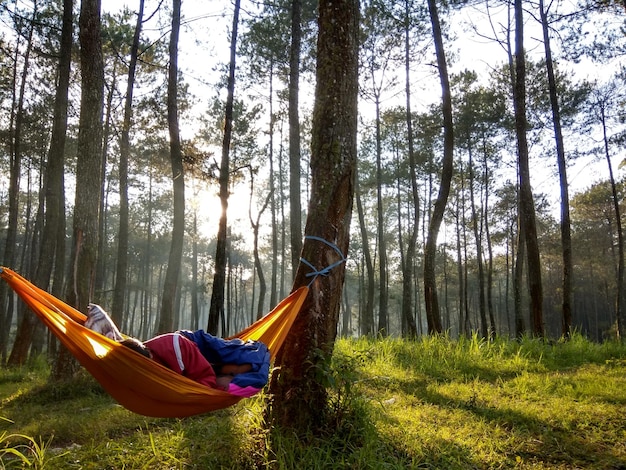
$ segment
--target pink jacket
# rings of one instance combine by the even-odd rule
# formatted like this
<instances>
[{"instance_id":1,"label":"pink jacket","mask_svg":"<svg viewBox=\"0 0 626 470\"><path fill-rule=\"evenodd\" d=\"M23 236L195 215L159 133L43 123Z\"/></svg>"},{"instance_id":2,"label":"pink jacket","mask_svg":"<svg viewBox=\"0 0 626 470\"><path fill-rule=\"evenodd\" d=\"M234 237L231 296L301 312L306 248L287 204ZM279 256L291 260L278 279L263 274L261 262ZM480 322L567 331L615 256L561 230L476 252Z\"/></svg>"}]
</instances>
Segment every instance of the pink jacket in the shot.
<instances>
[{"instance_id":1,"label":"pink jacket","mask_svg":"<svg viewBox=\"0 0 626 470\"><path fill-rule=\"evenodd\" d=\"M167 333L148 340L143 343L150 349L154 360L174 371L180 374L211 388L217 388L216 375L211 365L202 354L194 342L177 333Z\"/></svg>"}]
</instances>

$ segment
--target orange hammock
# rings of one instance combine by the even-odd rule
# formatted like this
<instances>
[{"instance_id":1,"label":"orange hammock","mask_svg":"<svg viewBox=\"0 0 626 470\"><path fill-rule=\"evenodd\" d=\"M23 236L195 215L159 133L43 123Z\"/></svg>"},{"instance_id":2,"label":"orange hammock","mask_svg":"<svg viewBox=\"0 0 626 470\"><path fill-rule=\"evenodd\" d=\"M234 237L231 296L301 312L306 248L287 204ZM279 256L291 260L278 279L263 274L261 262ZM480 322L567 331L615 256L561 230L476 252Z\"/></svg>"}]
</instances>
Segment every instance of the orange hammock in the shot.
<instances>
[{"instance_id":1,"label":"orange hammock","mask_svg":"<svg viewBox=\"0 0 626 470\"><path fill-rule=\"evenodd\" d=\"M217 389L211 389L174 372L118 343L84 327L86 316L49 293L37 287L21 276L8 268L0 268L0 275L63 344L115 400L130 411L147 416L158 417L185 417L224 408L235 404L242 398ZM308 292L308 287L301 287L287 297L268 314L234 336L246 340L257 340L266 344L273 359L283 343Z\"/></svg>"}]
</instances>

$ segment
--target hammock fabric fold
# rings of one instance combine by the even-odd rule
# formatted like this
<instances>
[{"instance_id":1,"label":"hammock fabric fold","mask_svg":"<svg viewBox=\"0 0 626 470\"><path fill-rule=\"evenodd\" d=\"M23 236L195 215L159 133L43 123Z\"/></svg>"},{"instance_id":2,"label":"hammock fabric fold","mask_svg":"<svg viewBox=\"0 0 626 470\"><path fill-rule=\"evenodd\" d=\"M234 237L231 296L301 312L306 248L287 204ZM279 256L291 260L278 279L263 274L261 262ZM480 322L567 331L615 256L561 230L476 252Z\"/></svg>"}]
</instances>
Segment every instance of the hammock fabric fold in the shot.
<instances>
[{"instance_id":1,"label":"hammock fabric fold","mask_svg":"<svg viewBox=\"0 0 626 470\"><path fill-rule=\"evenodd\" d=\"M117 402L132 412L151 417L185 417L229 407L243 398L220 390L208 388L170 370L156 362L126 347L83 326L87 316L38 287L8 268L2 267L0 275L81 364ZM268 346L272 360L284 342L308 292L308 287L301 287L284 299L269 313L231 338L261 341Z\"/></svg>"}]
</instances>

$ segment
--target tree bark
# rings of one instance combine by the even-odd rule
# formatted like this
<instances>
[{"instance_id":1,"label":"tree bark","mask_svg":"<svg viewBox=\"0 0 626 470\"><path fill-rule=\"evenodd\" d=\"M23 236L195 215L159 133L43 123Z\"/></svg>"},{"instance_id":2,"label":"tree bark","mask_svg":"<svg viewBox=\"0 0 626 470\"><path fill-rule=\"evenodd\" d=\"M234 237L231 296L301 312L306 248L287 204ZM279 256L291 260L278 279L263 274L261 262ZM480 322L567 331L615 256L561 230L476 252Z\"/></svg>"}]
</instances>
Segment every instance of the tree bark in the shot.
<instances>
[{"instance_id":1,"label":"tree bark","mask_svg":"<svg viewBox=\"0 0 626 470\"><path fill-rule=\"evenodd\" d=\"M41 249L38 259L37 270L34 280L37 286L47 290L54 272L53 295L60 296L65 264L65 239L66 225L64 179L66 137L68 118L68 96L71 68L71 58L73 43L73 12L74 0L63 0L63 15L58 70L58 82L56 90L52 128L52 132L46 168L45 187L45 210Z\"/></svg>"},{"instance_id":2,"label":"tree bark","mask_svg":"<svg viewBox=\"0 0 626 470\"><path fill-rule=\"evenodd\" d=\"M484 153L484 190L485 196L484 209L482 215L484 222L485 234L485 238L487 246L487 253L488 257L487 266L486 292L487 308L490 322L489 331L489 338L494 339L497 333L493 300L493 250L491 237L489 228L490 224L488 214L489 207L490 173L488 168L487 155L488 154Z\"/></svg>"},{"instance_id":3,"label":"tree bark","mask_svg":"<svg viewBox=\"0 0 626 470\"><path fill-rule=\"evenodd\" d=\"M481 336L487 340L489 337L489 329L487 321L485 293L485 283L483 257L482 238L482 229L478 226L482 226L482 221L479 219L475 201L474 184L475 182L474 177L475 169L473 161L473 151L471 142L471 138L468 138L468 147L469 159L468 163L469 185L472 224L476 246L476 256L478 272L478 302L481 327Z\"/></svg>"},{"instance_id":4,"label":"tree bark","mask_svg":"<svg viewBox=\"0 0 626 470\"><path fill-rule=\"evenodd\" d=\"M143 20L144 0L140 0L134 34L130 54L125 102L124 107L124 117L120 142L119 169L119 188L120 206L118 236L118 246L116 264L116 272L111 312L114 320L117 324L121 324L125 307L125 297L127 285L128 269L129 222L128 173L128 169L130 150L130 130L132 123L132 114L133 95L139 50L139 44Z\"/></svg>"},{"instance_id":5,"label":"tree bark","mask_svg":"<svg viewBox=\"0 0 626 470\"><path fill-rule=\"evenodd\" d=\"M300 180L301 167L299 107L299 83L301 43L301 22L302 0L292 0L291 13L291 41L289 63L289 107L288 111L289 125L289 159L290 177L289 184L291 252L293 278L296 272L302 247L301 193Z\"/></svg>"},{"instance_id":6,"label":"tree bark","mask_svg":"<svg viewBox=\"0 0 626 470\"><path fill-rule=\"evenodd\" d=\"M609 149L609 139L607 133L606 110L603 105L600 110L600 115L603 133L604 152L608 167L611 190L612 202L616 220L616 226L618 241L618 260L618 264L616 284L616 332L618 339L623 339L626 332L625 318L623 313L624 307L624 273L625 269L624 252L624 238L621 220L620 201L614 176Z\"/></svg>"},{"instance_id":7,"label":"tree bark","mask_svg":"<svg viewBox=\"0 0 626 470\"><path fill-rule=\"evenodd\" d=\"M106 87L108 91L105 101L104 110L102 145L100 196L98 201L100 201L98 231L97 264L94 285L94 292L96 297L93 300L97 303L102 303L98 294L104 292L106 280L106 274L108 267L108 260L104 260L105 254L105 243L107 227L106 225L108 209L108 191L106 187L106 179L107 160L109 144L109 137L111 130L111 119L113 108L113 102L114 92L117 87L117 69L113 67L111 81Z\"/></svg>"},{"instance_id":8,"label":"tree bark","mask_svg":"<svg viewBox=\"0 0 626 470\"><path fill-rule=\"evenodd\" d=\"M463 262L463 255L461 239L462 235L461 228L461 214L462 198L457 198L455 206L455 220L456 242L457 267L458 287L458 334L459 338L463 335L469 335L465 328L464 302L465 294L464 290L465 288Z\"/></svg>"},{"instance_id":9,"label":"tree bark","mask_svg":"<svg viewBox=\"0 0 626 470\"><path fill-rule=\"evenodd\" d=\"M102 138L102 127L104 71L100 30L100 0L86 0L81 3L81 9L79 23L80 27L81 89L81 107L77 148L76 188L71 259L66 301L81 311L86 311L87 305L91 299L96 264L101 176Z\"/></svg>"},{"instance_id":10,"label":"tree bark","mask_svg":"<svg viewBox=\"0 0 626 470\"><path fill-rule=\"evenodd\" d=\"M72 246L66 294L66 302L82 312L86 312L88 303L92 300L97 258L102 148L102 126L104 75L99 0L82 0L80 10L79 27L81 70L81 107L77 148L76 186ZM59 380L67 377L75 372L76 366L66 349L62 348L53 368L52 378Z\"/></svg>"},{"instance_id":11,"label":"tree bark","mask_svg":"<svg viewBox=\"0 0 626 470\"><path fill-rule=\"evenodd\" d=\"M544 46L546 61L546 67L555 138L560 184L561 210L561 245L563 265L562 291L562 335L566 338L570 338L572 331L572 282L573 268L570 213L567 168L561 125L560 110L550 42L549 27L548 19L543 0L539 0L539 5L544 42Z\"/></svg>"},{"instance_id":12,"label":"tree bark","mask_svg":"<svg viewBox=\"0 0 626 470\"><path fill-rule=\"evenodd\" d=\"M277 212L275 184L276 178L276 173L274 169L274 135L275 119L273 106L274 104L273 96L274 92L273 86L274 70L274 61L272 60L270 64L269 89L269 114L270 118L269 127L269 147L268 151L269 171L269 190L268 201L270 206L271 220L271 281L269 307L271 309L275 307L278 302L277 295L278 291L277 287L278 275L278 258L279 254L278 241L279 225L277 222ZM261 316L261 310L257 313ZM257 230L257 238L258 236L258 228Z\"/></svg>"},{"instance_id":13,"label":"tree bark","mask_svg":"<svg viewBox=\"0 0 626 470\"><path fill-rule=\"evenodd\" d=\"M518 161L520 184L520 209L528 263L528 270L529 288L531 303L531 329L533 336L544 337L543 310L543 295L540 256L537 235L534 203L530 181L529 158L527 138L526 101L526 66L524 44L523 13L522 0L515 0L515 71L514 94L515 128L516 132L518 149Z\"/></svg>"},{"instance_id":14,"label":"tree bark","mask_svg":"<svg viewBox=\"0 0 626 470\"><path fill-rule=\"evenodd\" d=\"M435 267L435 261L437 246L437 240L449 194L453 170L453 157L454 143L451 94L440 22L437 9L436 0L428 0L428 7L430 15L438 67L442 92L442 107L444 138L444 153L442 163L441 181L438 195L429 225L424 257L424 290L426 311L429 334L441 333L442 329L437 291Z\"/></svg>"},{"instance_id":15,"label":"tree bark","mask_svg":"<svg viewBox=\"0 0 626 470\"><path fill-rule=\"evenodd\" d=\"M168 123L170 142L170 154L173 182L173 218L172 237L168 262L163 288L162 300L157 333L171 332L174 328L174 315L178 298L177 294L181 268L184 237L185 198L184 194L185 190L183 161L178 120L178 49L181 8L181 0L173 0L172 24L169 47L168 90L167 105Z\"/></svg>"},{"instance_id":16,"label":"tree bark","mask_svg":"<svg viewBox=\"0 0 626 470\"><path fill-rule=\"evenodd\" d=\"M413 219L407 244L405 263L403 270L403 291L402 316L407 326L408 337L417 337L417 328L413 313L413 306L416 296L413 295L413 275L415 267L415 257L419 228L420 206L413 132L413 119L411 107L411 82L410 75L411 55L410 32L410 0L405 0L405 23L404 27L405 61L405 90L407 137L409 165L411 184L411 192L413 212Z\"/></svg>"},{"instance_id":17,"label":"tree bark","mask_svg":"<svg viewBox=\"0 0 626 470\"><path fill-rule=\"evenodd\" d=\"M271 202L273 197L273 191L270 191L262 207L258 213L255 220L252 215L252 204L254 192L254 172L250 168L250 189L249 212L249 218L253 234L253 249L254 269L257 275L259 282L259 295L256 313L253 318L256 320L260 319L264 313L264 305L267 288L267 284L265 278L261 258L259 255L259 242L258 244L259 234L260 220L263 213Z\"/></svg>"},{"instance_id":18,"label":"tree bark","mask_svg":"<svg viewBox=\"0 0 626 470\"><path fill-rule=\"evenodd\" d=\"M24 60L23 76L15 123L10 159L8 223L3 263L8 266L13 266L16 258L15 252L17 229L17 222L19 198L19 175L21 171L20 138L21 107L25 90L25 81L29 61L28 56L32 47L29 43L27 50L27 55ZM8 359L8 365L20 365L26 361L33 337L37 320L29 311L21 319L11 353ZM0 310L3 321L2 330L0 334L0 342L3 359L6 355L10 324L9 319L13 317L9 312L13 311L13 296L8 295L8 286L4 282L0 289ZM47 287L49 280L49 274L43 285L39 283L44 277L43 270L47 268L52 269L53 258L49 258L49 264L44 261L43 266L38 265L38 270L35 274L35 280L38 286ZM53 142L57 145L58 133L58 120L61 116L57 113L59 109L59 88L57 94L55 105L55 115L53 123ZM61 62L67 58L68 72L69 77L69 54L66 58L62 56L59 63L59 70L61 74ZM51 189L55 184L48 178L44 184ZM31 44L33 26L31 25L29 35ZM63 132L63 139L65 135L65 126ZM51 242L57 240L53 236ZM65 101L67 102L67 87ZM59 83L59 87L63 84ZM41 273L41 277L37 274Z\"/></svg>"},{"instance_id":19,"label":"tree bark","mask_svg":"<svg viewBox=\"0 0 626 470\"><path fill-rule=\"evenodd\" d=\"M235 79L237 34L240 8L240 0L235 0L230 50L230 59L227 89L227 96L225 110L225 121L219 177L219 192L222 210L219 221L216 247L215 268L207 331L213 334L217 334L220 319L224 317L225 289L226 285L227 247L227 216L230 181L230 146L232 134L234 93Z\"/></svg>"},{"instance_id":20,"label":"tree bark","mask_svg":"<svg viewBox=\"0 0 626 470\"><path fill-rule=\"evenodd\" d=\"M357 123L358 70L358 31L359 5L357 0L321 0L319 6L317 57L317 78L313 116L311 165L312 175L311 194L305 231L305 235L319 237L334 245L344 254L348 251L357 151L356 139ZM327 389L318 372L323 362L332 352L336 335L345 271L345 262L334 268L328 275L319 277L311 284L309 294L277 359L279 373L273 375L270 389L273 399L270 418L273 423L289 428L302 435L309 431L318 432L327 426ZM302 257L319 269L337 262L337 252L315 239L305 238ZM293 287L309 284L310 267L300 262Z\"/></svg>"},{"instance_id":21,"label":"tree bark","mask_svg":"<svg viewBox=\"0 0 626 470\"><path fill-rule=\"evenodd\" d=\"M360 190L360 183L357 169L355 177L355 196L357 207L357 211L361 236L362 250L365 265L364 268L366 280L365 289L365 304L362 312L361 325L361 334L367 336L374 335L374 307L375 281L374 270L369 245L369 239L365 219L364 212Z\"/></svg>"},{"instance_id":22,"label":"tree bark","mask_svg":"<svg viewBox=\"0 0 626 470\"><path fill-rule=\"evenodd\" d=\"M12 106L10 120L9 164L8 219L5 242L3 264L14 267L19 260L16 251L20 197L20 184L22 169L22 131L24 119L24 103L26 88L26 80L30 71L30 56L33 45L33 33L37 9L35 3L35 6L27 33L27 42L23 57L23 63L18 91L17 74L19 47L17 47L14 58ZM19 365L26 361L32 338L35 322L31 315L23 315L18 334L8 361L10 365ZM7 284L0 285L0 311L3 319L3 323L9 326L13 315L14 307L13 297L10 293Z\"/></svg>"},{"instance_id":23,"label":"tree bark","mask_svg":"<svg viewBox=\"0 0 626 470\"><path fill-rule=\"evenodd\" d=\"M522 338L526 331L526 323L522 311L522 296L523 274L524 261L526 250L524 231L524 227L521 219L519 217L517 238L516 242L517 246L517 256L513 255L514 259L513 286L514 310L515 338L519 339Z\"/></svg>"},{"instance_id":24,"label":"tree bark","mask_svg":"<svg viewBox=\"0 0 626 470\"><path fill-rule=\"evenodd\" d=\"M379 93L375 91L376 155L376 187L377 203L376 207L377 219L377 232L379 261L378 266L379 280L378 292L379 308L379 313L377 333L382 336L389 335L388 302L388 285L386 237L384 210L382 196L382 147L381 128L380 105Z\"/></svg>"}]
</instances>

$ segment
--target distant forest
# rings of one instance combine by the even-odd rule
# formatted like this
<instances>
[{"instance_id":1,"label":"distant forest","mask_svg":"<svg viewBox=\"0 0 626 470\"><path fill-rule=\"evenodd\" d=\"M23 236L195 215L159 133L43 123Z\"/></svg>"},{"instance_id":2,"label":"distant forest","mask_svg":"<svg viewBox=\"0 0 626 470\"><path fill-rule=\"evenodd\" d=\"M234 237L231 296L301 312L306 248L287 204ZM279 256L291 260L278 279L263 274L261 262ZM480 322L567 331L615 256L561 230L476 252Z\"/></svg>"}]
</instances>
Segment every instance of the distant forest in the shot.
<instances>
[{"instance_id":1,"label":"distant forest","mask_svg":"<svg viewBox=\"0 0 626 470\"><path fill-rule=\"evenodd\" d=\"M29 0L0 3L0 140L0 262L79 308L93 301L111 312L123 331L143 339L169 328L202 328L227 336L264 314L289 293L302 247L311 184L311 130L317 47L317 5L307 0L278 0L269 4L208 2L198 11L194 2L138 0L104 12L94 0ZM345 336L434 334L567 337L575 330L598 342L626 333L623 226L626 75L623 65L626 48L624 4L610 1L437 2L367 0L360 3L358 152L350 240L338 333ZM0 355L15 364L47 347L45 330L3 284L0 288ZM446 64L449 80L439 73Z\"/></svg>"}]
</instances>

